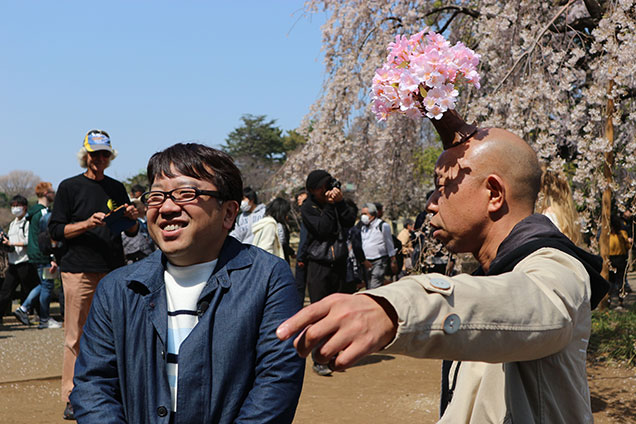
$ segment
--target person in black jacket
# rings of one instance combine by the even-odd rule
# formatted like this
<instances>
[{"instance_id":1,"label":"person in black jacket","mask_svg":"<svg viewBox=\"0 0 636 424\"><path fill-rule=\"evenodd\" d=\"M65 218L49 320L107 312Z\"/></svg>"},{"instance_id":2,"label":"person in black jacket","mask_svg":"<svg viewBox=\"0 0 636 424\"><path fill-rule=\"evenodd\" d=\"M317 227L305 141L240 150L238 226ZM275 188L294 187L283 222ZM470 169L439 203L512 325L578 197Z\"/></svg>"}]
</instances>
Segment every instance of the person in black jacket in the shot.
<instances>
[{"instance_id":1,"label":"person in black jacket","mask_svg":"<svg viewBox=\"0 0 636 424\"><path fill-rule=\"evenodd\" d=\"M303 204L301 208L302 221L307 230L306 246L304 250L304 261L306 268L306 278L311 303L316 302L333 293L354 293L355 285L346 283L346 263L348 251L346 241L346 236L349 228L353 226L356 217L355 213L344 201L339 182L334 179L326 170L314 170L307 177L306 186L310 196ZM326 366L314 363L313 370L320 375L328 375L332 373Z\"/></svg>"}]
</instances>

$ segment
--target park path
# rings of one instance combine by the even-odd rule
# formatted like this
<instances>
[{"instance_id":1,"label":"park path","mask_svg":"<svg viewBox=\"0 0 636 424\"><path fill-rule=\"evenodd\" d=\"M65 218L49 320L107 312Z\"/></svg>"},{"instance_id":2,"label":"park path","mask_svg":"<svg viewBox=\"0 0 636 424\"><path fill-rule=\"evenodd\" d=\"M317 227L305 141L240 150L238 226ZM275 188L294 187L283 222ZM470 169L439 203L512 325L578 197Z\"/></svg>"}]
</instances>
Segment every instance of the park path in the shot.
<instances>
[{"instance_id":1,"label":"park path","mask_svg":"<svg viewBox=\"0 0 636 424\"><path fill-rule=\"evenodd\" d=\"M327 377L319 377L311 371L311 363L307 363L303 390L294 423L304 424L414 423L432 423L436 421L439 397L440 361L416 359L397 355L380 354L364 358L360 363L344 372ZM40 330L23 326L10 317L5 317L5 327L0 327L0 422L16 424L49 424L68 423L61 418L64 406L59 397L62 356L63 329ZM588 370L594 416L596 424L636 423L636 370L602 365L590 365Z\"/></svg>"}]
</instances>

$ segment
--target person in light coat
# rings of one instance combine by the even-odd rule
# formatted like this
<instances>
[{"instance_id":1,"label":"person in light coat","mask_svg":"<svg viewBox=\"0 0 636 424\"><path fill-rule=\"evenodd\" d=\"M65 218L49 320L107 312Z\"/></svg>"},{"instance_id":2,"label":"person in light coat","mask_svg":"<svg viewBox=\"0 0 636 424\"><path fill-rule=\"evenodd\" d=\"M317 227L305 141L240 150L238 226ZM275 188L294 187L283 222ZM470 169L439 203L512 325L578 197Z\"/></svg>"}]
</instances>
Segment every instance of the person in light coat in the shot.
<instances>
[{"instance_id":1,"label":"person in light coat","mask_svg":"<svg viewBox=\"0 0 636 424\"><path fill-rule=\"evenodd\" d=\"M447 111L441 121L433 121L445 147L436 164L434 192L427 204L434 236L451 251L472 253L481 265L476 274L450 277L439 274L409 276L393 284L354 295L335 294L302 310L277 328L278 337L285 340L300 332L293 343L302 357L313 351L314 361L327 364L334 370L344 370L366 355L380 350L420 357L444 359L442 386L441 423L538 422L590 423L592 416L586 372L586 351L590 335L591 311L607 292L608 284L600 275L601 259L578 248L544 216L532 214L539 187L541 172L535 153L522 139L507 131L495 128L479 129L466 123L453 111Z\"/></svg>"}]
</instances>

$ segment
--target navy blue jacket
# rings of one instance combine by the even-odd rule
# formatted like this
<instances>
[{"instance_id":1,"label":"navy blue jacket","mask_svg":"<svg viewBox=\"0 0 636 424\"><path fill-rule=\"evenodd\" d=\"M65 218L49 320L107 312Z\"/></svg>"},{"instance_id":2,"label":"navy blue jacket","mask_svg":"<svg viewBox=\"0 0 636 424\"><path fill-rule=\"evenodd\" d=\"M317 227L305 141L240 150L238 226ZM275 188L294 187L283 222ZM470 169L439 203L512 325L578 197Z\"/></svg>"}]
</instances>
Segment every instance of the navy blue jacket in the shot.
<instances>
[{"instance_id":1,"label":"navy blue jacket","mask_svg":"<svg viewBox=\"0 0 636 424\"><path fill-rule=\"evenodd\" d=\"M98 285L81 340L80 351L76 364L73 390L70 397L78 422L91 423L245 423L292 423L302 385L305 361L297 355L290 340L281 343L274 334L278 325L299 310L300 306L292 274L286 262L255 247L241 244L232 237L227 237L215 269L198 299L199 322L180 346L177 412L170 418L171 397L166 369L167 306L164 282L165 257L158 251L138 262L111 272Z\"/></svg>"}]
</instances>

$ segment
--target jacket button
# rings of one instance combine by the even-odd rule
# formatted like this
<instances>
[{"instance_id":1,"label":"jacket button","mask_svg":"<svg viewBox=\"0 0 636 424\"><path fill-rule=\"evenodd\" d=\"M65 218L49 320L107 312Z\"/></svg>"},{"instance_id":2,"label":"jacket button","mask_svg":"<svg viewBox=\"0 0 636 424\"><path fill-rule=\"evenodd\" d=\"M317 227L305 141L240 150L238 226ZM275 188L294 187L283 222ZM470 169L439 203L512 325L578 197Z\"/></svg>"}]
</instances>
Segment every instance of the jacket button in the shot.
<instances>
[{"instance_id":1,"label":"jacket button","mask_svg":"<svg viewBox=\"0 0 636 424\"><path fill-rule=\"evenodd\" d=\"M450 282L444 279L438 278L430 278L430 282L432 286L438 289L443 290L447 290L451 288L451 286Z\"/></svg>"},{"instance_id":2,"label":"jacket button","mask_svg":"<svg viewBox=\"0 0 636 424\"><path fill-rule=\"evenodd\" d=\"M157 408L157 415L160 417L165 417L168 413L167 407L161 406Z\"/></svg>"},{"instance_id":3,"label":"jacket button","mask_svg":"<svg viewBox=\"0 0 636 424\"><path fill-rule=\"evenodd\" d=\"M461 322L461 321L458 315L454 314L450 314L445 318L443 326L443 329L446 334L452 334L456 333L459 329Z\"/></svg>"}]
</instances>

